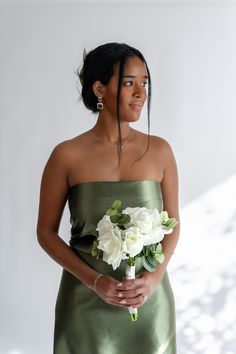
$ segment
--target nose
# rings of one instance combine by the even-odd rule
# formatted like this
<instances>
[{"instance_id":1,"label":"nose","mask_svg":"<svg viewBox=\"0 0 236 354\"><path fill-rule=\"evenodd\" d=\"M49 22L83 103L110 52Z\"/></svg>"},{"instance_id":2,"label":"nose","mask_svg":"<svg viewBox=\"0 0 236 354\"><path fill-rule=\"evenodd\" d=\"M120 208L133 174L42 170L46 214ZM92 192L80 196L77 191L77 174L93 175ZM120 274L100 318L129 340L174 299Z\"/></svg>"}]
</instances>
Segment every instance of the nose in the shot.
<instances>
[{"instance_id":1,"label":"nose","mask_svg":"<svg viewBox=\"0 0 236 354\"><path fill-rule=\"evenodd\" d=\"M138 98L142 99L140 98L144 97L145 93L145 88L143 87L138 86L140 85L136 85L134 89L133 94L135 98Z\"/></svg>"}]
</instances>

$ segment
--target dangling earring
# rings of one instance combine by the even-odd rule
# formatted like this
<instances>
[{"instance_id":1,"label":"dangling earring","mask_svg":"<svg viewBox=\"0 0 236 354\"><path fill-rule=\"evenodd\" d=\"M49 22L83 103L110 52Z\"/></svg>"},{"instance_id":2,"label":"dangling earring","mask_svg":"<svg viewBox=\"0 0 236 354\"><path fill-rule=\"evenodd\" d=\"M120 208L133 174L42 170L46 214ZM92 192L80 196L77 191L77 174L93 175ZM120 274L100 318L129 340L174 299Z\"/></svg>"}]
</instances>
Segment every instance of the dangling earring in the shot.
<instances>
[{"instance_id":1,"label":"dangling earring","mask_svg":"<svg viewBox=\"0 0 236 354\"><path fill-rule=\"evenodd\" d=\"M104 104L102 102L102 98L100 97L98 97L97 108L98 110L102 110L104 106Z\"/></svg>"}]
</instances>

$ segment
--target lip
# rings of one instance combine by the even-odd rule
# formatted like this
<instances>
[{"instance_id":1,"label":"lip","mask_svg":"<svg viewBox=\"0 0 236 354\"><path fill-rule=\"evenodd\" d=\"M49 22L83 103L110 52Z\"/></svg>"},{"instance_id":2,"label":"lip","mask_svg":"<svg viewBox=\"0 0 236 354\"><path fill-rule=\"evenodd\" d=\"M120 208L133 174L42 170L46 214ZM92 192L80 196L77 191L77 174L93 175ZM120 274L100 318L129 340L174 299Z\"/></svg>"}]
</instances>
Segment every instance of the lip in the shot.
<instances>
[{"instance_id":1,"label":"lip","mask_svg":"<svg viewBox=\"0 0 236 354\"><path fill-rule=\"evenodd\" d=\"M144 104L138 103L130 103L129 106L131 106L134 110L139 111L142 109L143 105Z\"/></svg>"}]
</instances>

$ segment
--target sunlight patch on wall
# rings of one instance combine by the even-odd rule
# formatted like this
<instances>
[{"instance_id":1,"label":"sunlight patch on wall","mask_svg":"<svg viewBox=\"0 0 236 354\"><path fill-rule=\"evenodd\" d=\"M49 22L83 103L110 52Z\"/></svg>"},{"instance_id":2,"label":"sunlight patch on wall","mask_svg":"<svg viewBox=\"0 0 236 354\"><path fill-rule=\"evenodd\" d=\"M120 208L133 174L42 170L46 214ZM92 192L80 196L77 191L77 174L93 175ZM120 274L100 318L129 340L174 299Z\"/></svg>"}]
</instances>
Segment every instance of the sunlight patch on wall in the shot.
<instances>
[{"instance_id":1,"label":"sunlight patch on wall","mask_svg":"<svg viewBox=\"0 0 236 354\"><path fill-rule=\"evenodd\" d=\"M177 329L178 346L181 353L188 354L234 354L236 346L236 314L234 310L236 301L236 289L235 285L236 273L235 243L236 235L236 175L232 177L215 187L186 206L180 211L181 231L179 242L169 267L169 271L176 301Z\"/></svg>"}]
</instances>

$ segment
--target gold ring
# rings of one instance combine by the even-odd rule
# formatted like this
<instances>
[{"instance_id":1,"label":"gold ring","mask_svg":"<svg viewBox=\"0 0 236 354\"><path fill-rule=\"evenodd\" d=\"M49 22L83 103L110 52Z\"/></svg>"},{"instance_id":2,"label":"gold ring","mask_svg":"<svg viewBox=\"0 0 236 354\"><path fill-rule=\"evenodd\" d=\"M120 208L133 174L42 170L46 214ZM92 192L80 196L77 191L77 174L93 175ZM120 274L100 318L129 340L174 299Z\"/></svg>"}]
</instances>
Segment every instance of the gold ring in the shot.
<instances>
[{"instance_id":1,"label":"gold ring","mask_svg":"<svg viewBox=\"0 0 236 354\"><path fill-rule=\"evenodd\" d=\"M138 289L140 287L137 285L133 285L134 290L135 289Z\"/></svg>"}]
</instances>

